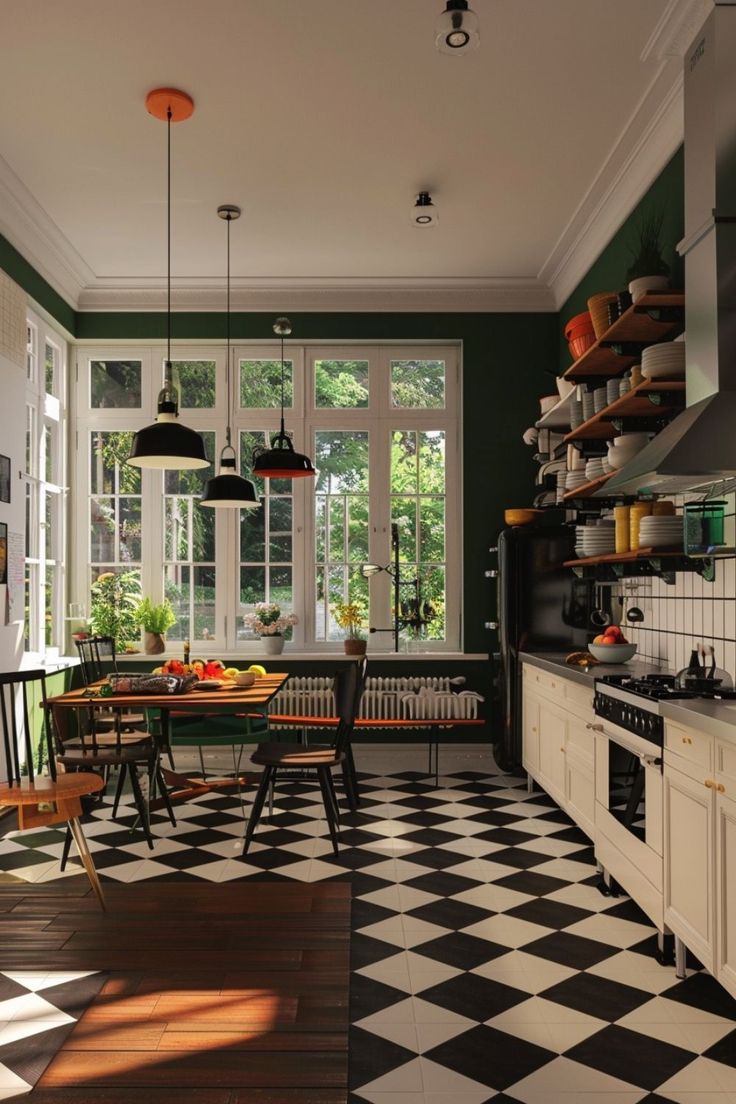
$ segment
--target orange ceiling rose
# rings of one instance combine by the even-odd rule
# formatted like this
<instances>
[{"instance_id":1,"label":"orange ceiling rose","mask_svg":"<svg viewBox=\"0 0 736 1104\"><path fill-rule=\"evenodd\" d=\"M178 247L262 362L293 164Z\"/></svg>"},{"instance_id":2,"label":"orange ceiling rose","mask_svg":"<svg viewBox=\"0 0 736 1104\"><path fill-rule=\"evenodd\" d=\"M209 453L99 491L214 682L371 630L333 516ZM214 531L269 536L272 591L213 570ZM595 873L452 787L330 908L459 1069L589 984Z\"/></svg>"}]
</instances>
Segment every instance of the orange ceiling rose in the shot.
<instances>
[{"instance_id":1,"label":"orange ceiling rose","mask_svg":"<svg viewBox=\"0 0 736 1104\"><path fill-rule=\"evenodd\" d=\"M171 122L177 122L187 120L194 112L194 102L191 96L184 92L173 88L157 88L147 94L145 102L148 112L159 120L167 121L169 109L171 113Z\"/></svg>"}]
</instances>

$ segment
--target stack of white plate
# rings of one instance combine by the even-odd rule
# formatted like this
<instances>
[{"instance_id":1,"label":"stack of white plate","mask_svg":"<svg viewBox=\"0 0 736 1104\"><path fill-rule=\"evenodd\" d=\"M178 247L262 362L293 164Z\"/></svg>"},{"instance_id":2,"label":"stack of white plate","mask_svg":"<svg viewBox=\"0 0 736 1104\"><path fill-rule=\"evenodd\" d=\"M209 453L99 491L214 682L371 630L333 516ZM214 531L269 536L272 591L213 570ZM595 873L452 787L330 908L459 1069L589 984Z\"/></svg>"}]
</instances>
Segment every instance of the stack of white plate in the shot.
<instances>
[{"instance_id":1,"label":"stack of white plate","mask_svg":"<svg viewBox=\"0 0 736 1104\"><path fill-rule=\"evenodd\" d=\"M607 387L598 388L593 392L594 404L594 411L597 413L604 409L608 404L607 391Z\"/></svg>"},{"instance_id":2,"label":"stack of white plate","mask_svg":"<svg viewBox=\"0 0 736 1104\"><path fill-rule=\"evenodd\" d=\"M593 525L579 528L577 540L583 551L583 557L589 557L607 554L615 551L615 530L613 526L605 525Z\"/></svg>"},{"instance_id":3,"label":"stack of white plate","mask_svg":"<svg viewBox=\"0 0 736 1104\"><path fill-rule=\"evenodd\" d=\"M648 380L661 379L682 379L685 375L685 351L686 347L684 342L668 342L644 348L641 359L642 375Z\"/></svg>"},{"instance_id":4,"label":"stack of white plate","mask_svg":"<svg viewBox=\"0 0 736 1104\"><path fill-rule=\"evenodd\" d=\"M600 477L605 474L603 458L592 458L586 463L585 470L586 478L591 481Z\"/></svg>"},{"instance_id":5,"label":"stack of white plate","mask_svg":"<svg viewBox=\"0 0 736 1104\"><path fill-rule=\"evenodd\" d=\"M582 397L582 408L583 420L586 421L594 415L595 411L595 407L594 392L586 391Z\"/></svg>"},{"instance_id":6,"label":"stack of white plate","mask_svg":"<svg viewBox=\"0 0 736 1104\"><path fill-rule=\"evenodd\" d=\"M640 522L639 537L639 548L683 548L683 520L681 516L664 516L658 515L643 517Z\"/></svg>"},{"instance_id":7,"label":"stack of white plate","mask_svg":"<svg viewBox=\"0 0 736 1104\"><path fill-rule=\"evenodd\" d=\"M608 380L606 387L607 399L607 403L610 404L617 400L620 394L620 381L616 378Z\"/></svg>"},{"instance_id":8,"label":"stack of white plate","mask_svg":"<svg viewBox=\"0 0 736 1104\"><path fill-rule=\"evenodd\" d=\"M568 492L588 482L588 480L584 468L583 470L570 471L566 472L565 487Z\"/></svg>"}]
</instances>

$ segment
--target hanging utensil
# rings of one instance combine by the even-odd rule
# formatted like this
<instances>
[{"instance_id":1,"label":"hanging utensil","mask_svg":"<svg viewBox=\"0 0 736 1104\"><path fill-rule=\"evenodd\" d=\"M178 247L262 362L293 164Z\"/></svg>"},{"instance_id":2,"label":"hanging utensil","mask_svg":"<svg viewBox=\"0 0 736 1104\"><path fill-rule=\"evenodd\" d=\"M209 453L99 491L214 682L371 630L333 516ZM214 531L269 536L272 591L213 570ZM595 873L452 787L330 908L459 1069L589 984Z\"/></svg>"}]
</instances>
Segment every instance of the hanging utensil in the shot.
<instances>
[{"instance_id":1,"label":"hanging utensil","mask_svg":"<svg viewBox=\"0 0 736 1104\"><path fill-rule=\"evenodd\" d=\"M602 595L602 587L598 584L595 585L595 594L596 608L590 613L590 621L595 627L602 628L610 624L611 620L610 613L603 608Z\"/></svg>"},{"instance_id":2,"label":"hanging utensil","mask_svg":"<svg viewBox=\"0 0 736 1104\"><path fill-rule=\"evenodd\" d=\"M626 617L627 621L631 623L640 623L644 621L644 612L638 607L634 606L627 610Z\"/></svg>"}]
</instances>

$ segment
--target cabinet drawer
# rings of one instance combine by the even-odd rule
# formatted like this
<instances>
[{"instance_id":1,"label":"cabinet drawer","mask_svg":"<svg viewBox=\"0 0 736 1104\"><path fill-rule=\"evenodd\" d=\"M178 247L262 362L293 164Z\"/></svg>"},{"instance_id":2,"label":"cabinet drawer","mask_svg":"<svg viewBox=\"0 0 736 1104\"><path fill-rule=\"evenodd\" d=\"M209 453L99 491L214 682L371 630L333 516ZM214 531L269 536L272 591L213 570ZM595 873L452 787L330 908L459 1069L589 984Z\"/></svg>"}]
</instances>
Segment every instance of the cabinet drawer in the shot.
<instances>
[{"instance_id":1,"label":"cabinet drawer","mask_svg":"<svg viewBox=\"0 0 736 1104\"><path fill-rule=\"evenodd\" d=\"M559 699L563 697L566 679L535 667L529 664L523 664L523 677L525 686L536 688L541 693Z\"/></svg>"},{"instance_id":2,"label":"cabinet drawer","mask_svg":"<svg viewBox=\"0 0 736 1104\"><path fill-rule=\"evenodd\" d=\"M713 768L713 738L690 728L667 721L665 725L664 746L666 750L675 754L695 767L710 773ZM679 769L683 769L683 764L679 764Z\"/></svg>"},{"instance_id":3,"label":"cabinet drawer","mask_svg":"<svg viewBox=\"0 0 736 1104\"><path fill-rule=\"evenodd\" d=\"M585 722L592 721L593 717L593 703L594 693L592 685L590 687L577 684L571 680L564 680L566 702L570 711Z\"/></svg>"}]
</instances>

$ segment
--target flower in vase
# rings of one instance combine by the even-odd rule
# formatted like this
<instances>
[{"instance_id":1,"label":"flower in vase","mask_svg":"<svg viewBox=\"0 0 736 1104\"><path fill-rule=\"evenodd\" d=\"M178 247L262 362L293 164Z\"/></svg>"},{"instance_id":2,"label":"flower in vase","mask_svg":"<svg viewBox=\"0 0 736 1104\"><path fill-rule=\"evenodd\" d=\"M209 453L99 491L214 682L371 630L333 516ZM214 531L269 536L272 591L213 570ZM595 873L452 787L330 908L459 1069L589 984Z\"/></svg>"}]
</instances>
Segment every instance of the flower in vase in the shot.
<instances>
[{"instance_id":1,"label":"flower in vase","mask_svg":"<svg viewBox=\"0 0 736 1104\"><path fill-rule=\"evenodd\" d=\"M293 614L282 615L280 607L277 603L256 603L253 612L245 615L244 622L249 629L259 636L281 636L286 629L298 623L298 617Z\"/></svg>"}]
</instances>

